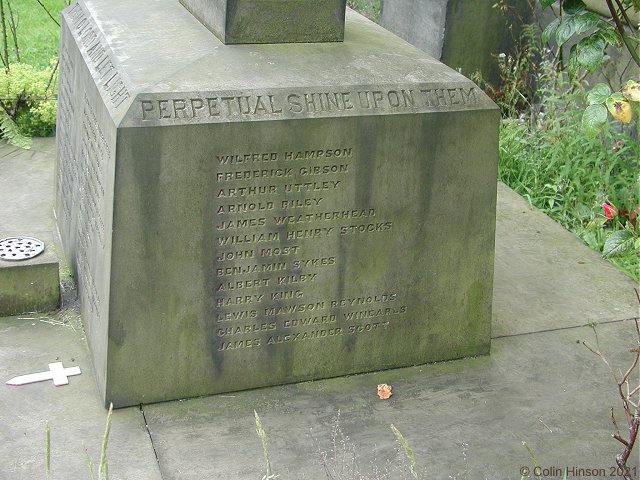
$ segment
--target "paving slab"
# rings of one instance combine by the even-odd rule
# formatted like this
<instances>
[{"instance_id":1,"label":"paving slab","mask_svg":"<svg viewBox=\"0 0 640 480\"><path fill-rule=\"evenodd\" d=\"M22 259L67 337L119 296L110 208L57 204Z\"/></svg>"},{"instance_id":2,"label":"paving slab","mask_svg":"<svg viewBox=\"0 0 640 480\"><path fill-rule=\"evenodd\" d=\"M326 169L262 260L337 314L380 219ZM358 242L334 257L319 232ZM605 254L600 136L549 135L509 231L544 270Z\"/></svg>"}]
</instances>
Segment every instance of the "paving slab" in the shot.
<instances>
[{"instance_id":1,"label":"paving slab","mask_svg":"<svg viewBox=\"0 0 640 480\"><path fill-rule=\"evenodd\" d=\"M52 316L36 315L0 318L0 422L0 479L15 480L44 478L45 439L45 422L49 422L51 434L51 480L64 480L90 478L84 451L85 446L96 466L99 462L101 444L107 414L100 400L87 346L76 309L71 308ZM139 407L117 410L113 416L108 450L109 462L109 479L114 480L156 480L161 479L142 412ZM69 377L69 385L56 387L49 381L19 386L4 385L6 381L16 376L48 370L48 363L61 361L65 367L80 366L82 375Z\"/></svg>"},{"instance_id":2,"label":"paving slab","mask_svg":"<svg viewBox=\"0 0 640 480\"><path fill-rule=\"evenodd\" d=\"M2 187L0 191L0 200L2 204L0 211L0 233L7 231L15 231L27 233L34 228L39 231L52 231L55 227L53 215L55 151L55 138L34 138L32 148L27 150L9 145L4 141L0 141L0 180Z\"/></svg>"},{"instance_id":3,"label":"paving slab","mask_svg":"<svg viewBox=\"0 0 640 480\"><path fill-rule=\"evenodd\" d=\"M590 327L495 339L491 356L355 376L148 406L144 407L164 480L201 480L216 472L216 478L235 479L260 478L265 472L262 445L255 428L254 410L258 412L266 435L272 471L283 479L371 478L412 479L389 425L395 424L415 454L419 479L518 479L521 467L533 468L532 460L521 442L526 441L542 467L564 466L605 470L607 479L610 470L621 447L611 437L610 407L620 407L615 386L604 364L579 342L594 339ZM634 324L630 321L599 326L602 349L615 365L626 366L632 357L624 348L633 345ZM375 394L377 383L391 383L395 392L389 401L380 401ZM342 470L342 476L326 474Z\"/></svg>"},{"instance_id":4,"label":"paving slab","mask_svg":"<svg viewBox=\"0 0 640 480\"><path fill-rule=\"evenodd\" d=\"M59 305L60 287L58 252L53 215L53 197L54 187L53 178L55 143L53 138L35 138L31 150L21 149L0 141L0 239L25 236L36 238L45 243L45 251L37 257L19 262L0 261L0 316L20 314L26 312L44 312L56 309Z\"/></svg>"},{"instance_id":5,"label":"paving slab","mask_svg":"<svg viewBox=\"0 0 640 480\"><path fill-rule=\"evenodd\" d=\"M498 183L498 195L492 336L497 337L584 325L590 322L606 322L633 318L639 316L638 305L634 291L635 282L602 258L600 254L586 247L580 239L537 209L504 184Z\"/></svg>"}]
</instances>

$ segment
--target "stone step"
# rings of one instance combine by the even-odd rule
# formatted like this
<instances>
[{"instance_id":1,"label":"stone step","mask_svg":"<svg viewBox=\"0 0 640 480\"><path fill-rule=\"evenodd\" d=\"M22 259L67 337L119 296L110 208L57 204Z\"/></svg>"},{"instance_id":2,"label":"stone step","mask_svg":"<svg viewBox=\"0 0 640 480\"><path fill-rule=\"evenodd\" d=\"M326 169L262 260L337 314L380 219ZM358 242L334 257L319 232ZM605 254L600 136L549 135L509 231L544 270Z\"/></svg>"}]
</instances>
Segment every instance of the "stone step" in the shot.
<instances>
[{"instance_id":1,"label":"stone step","mask_svg":"<svg viewBox=\"0 0 640 480\"><path fill-rule=\"evenodd\" d=\"M55 250L53 236L50 232L26 232L7 234L0 232L0 240L5 238L23 236L33 237L46 243L44 252L34 258L20 261L9 261L0 259L0 316L10 316L33 312L46 312L54 310L59 306L60 289L59 284L59 265L58 256Z\"/></svg>"},{"instance_id":2,"label":"stone step","mask_svg":"<svg viewBox=\"0 0 640 480\"><path fill-rule=\"evenodd\" d=\"M54 310L59 306L60 290L58 250L56 246L52 210L53 176L53 164L50 160L55 141L50 139L34 139L33 149L27 150L19 149L2 142L0 146L0 240L12 237L33 237L45 243L45 251L35 258L19 261L0 260L0 316L8 316L34 312L46 312Z\"/></svg>"}]
</instances>

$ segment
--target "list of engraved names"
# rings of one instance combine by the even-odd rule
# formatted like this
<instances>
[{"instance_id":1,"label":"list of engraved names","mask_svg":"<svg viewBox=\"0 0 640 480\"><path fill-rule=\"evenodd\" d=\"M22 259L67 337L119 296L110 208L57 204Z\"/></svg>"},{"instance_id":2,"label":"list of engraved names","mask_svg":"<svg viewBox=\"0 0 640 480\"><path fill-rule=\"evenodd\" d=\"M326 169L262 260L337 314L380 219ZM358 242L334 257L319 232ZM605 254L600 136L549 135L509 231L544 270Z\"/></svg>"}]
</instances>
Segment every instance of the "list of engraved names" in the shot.
<instances>
[{"instance_id":1,"label":"list of engraved names","mask_svg":"<svg viewBox=\"0 0 640 480\"><path fill-rule=\"evenodd\" d=\"M353 203L358 157L353 146L337 146L333 148L223 154L216 155L215 192L215 291L216 349L221 352L288 343L379 332L392 328L407 311L402 292L373 286L365 293L341 297L334 287L342 259L339 246L369 235L390 236L396 226L391 218L382 218L375 206L359 209Z\"/></svg>"}]
</instances>

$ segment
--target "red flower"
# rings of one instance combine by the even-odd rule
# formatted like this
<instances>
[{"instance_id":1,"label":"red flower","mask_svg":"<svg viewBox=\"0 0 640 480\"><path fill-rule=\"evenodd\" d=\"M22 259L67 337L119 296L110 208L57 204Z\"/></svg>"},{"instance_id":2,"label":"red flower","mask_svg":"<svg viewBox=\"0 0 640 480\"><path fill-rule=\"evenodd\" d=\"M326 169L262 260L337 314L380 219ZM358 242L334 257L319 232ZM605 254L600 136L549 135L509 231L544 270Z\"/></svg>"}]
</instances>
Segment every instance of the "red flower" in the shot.
<instances>
[{"instance_id":1,"label":"red flower","mask_svg":"<svg viewBox=\"0 0 640 480\"><path fill-rule=\"evenodd\" d=\"M618 212L618 210L613 206L605 202L605 203L602 204L602 208L605 216L609 219L612 219Z\"/></svg>"}]
</instances>

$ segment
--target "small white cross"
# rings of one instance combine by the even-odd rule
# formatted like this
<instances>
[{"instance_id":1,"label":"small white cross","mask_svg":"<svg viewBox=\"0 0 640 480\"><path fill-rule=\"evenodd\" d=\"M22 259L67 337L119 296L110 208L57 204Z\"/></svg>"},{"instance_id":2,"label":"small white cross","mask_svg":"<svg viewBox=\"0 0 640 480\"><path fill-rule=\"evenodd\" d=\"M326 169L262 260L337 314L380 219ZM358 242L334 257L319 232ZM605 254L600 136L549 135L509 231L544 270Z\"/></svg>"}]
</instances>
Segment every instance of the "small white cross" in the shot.
<instances>
[{"instance_id":1,"label":"small white cross","mask_svg":"<svg viewBox=\"0 0 640 480\"><path fill-rule=\"evenodd\" d=\"M5 383L8 385L18 386L48 380L53 380L55 386L65 385L69 383L68 376L78 375L81 374L80 367L76 366L68 368L64 368L62 362L49 363L49 371L30 374L14 377Z\"/></svg>"}]
</instances>

